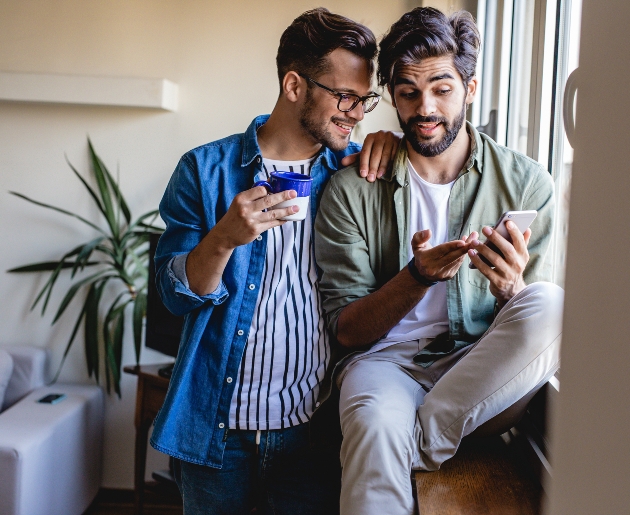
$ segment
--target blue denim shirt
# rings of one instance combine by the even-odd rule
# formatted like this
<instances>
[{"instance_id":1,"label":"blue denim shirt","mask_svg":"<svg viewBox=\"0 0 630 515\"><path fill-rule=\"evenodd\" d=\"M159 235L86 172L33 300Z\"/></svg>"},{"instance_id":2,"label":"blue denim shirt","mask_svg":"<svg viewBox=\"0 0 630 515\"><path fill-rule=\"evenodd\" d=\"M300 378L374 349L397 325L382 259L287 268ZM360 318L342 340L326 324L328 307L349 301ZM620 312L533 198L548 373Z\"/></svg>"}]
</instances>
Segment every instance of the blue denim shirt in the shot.
<instances>
[{"instance_id":1,"label":"blue denim shirt","mask_svg":"<svg viewBox=\"0 0 630 515\"><path fill-rule=\"evenodd\" d=\"M268 116L259 116L251 123L246 132L204 145L186 153L177 165L160 204L160 213L167 227L159 242L155 256L157 288L165 305L176 315L186 315L179 351L164 404L156 419L150 444L159 451L189 462L220 468L227 434L230 405L238 371L254 312L266 254L267 235L235 249L224 271L220 285L213 293L203 296L197 295L178 279L169 264L174 257L191 252L226 212L237 194L252 187L256 175L262 171L262 158L255 131L268 120ZM324 148L316 157L311 167L312 184L311 201L313 226L318 203L328 179L340 166L341 157L361 150L358 145L351 143L346 150L336 153Z\"/></svg>"}]
</instances>

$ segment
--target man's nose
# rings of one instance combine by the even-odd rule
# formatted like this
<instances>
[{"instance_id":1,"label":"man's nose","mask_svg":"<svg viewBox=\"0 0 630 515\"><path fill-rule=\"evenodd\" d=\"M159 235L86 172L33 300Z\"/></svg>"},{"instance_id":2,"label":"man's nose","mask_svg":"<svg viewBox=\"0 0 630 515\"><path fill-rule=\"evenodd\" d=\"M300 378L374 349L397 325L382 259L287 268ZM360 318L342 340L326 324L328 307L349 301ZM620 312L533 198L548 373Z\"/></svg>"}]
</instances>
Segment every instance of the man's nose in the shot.
<instances>
[{"instance_id":1,"label":"man's nose","mask_svg":"<svg viewBox=\"0 0 630 515\"><path fill-rule=\"evenodd\" d=\"M364 118L365 114L363 104L362 102L358 102L358 103L352 110L347 112L346 114L353 119L360 121Z\"/></svg>"},{"instance_id":2,"label":"man's nose","mask_svg":"<svg viewBox=\"0 0 630 515\"><path fill-rule=\"evenodd\" d=\"M432 95L421 95L419 99L416 107L416 111L418 115L425 116L429 116L433 115L437 112L437 108L436 104L435 99Z\"/></svg>"}]
</instances>

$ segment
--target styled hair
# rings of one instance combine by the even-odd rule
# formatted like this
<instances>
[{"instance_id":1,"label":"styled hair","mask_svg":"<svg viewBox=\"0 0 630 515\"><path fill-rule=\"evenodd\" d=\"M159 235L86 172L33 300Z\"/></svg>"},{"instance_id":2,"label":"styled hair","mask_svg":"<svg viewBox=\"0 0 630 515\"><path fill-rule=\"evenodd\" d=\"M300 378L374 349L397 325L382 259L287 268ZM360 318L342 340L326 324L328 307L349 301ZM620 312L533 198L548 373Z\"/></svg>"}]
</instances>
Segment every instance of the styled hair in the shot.
<instances>
[{"instance_id":1,"label":"styled hair","mask_svg":"<svg viewBox=\"0 0 630 515\"><path fill-rule=\"evenodd\" d=\"M281 85L284 77L289 71L295 71L311 77L316 77L328 71L329 67L327 56L336 49L343 48L366 60L368 64L370 75L374 72L374 61L377 51L377 46L375 37L371 30L365 26L320 7L306 12L296 18L284 32L281 37L276 60L279 81Z\"/></svg>"},{"instance_id":2,"label":"styled hair","mask_svg":"<svg viewBox=\"0 0 630 515\"><path fill-rule=\"evenodd\" d=\"M459 11L448 17L437 9L428 7L419 7L403 15L390 29L381 42L378 60L378 79L381 86L390 85L400 67L418 62L429 57L453 56L454 65L466 85L474 77L480 45L480 35L472 15L466 11Z\"/></svg>"}]
</instances>

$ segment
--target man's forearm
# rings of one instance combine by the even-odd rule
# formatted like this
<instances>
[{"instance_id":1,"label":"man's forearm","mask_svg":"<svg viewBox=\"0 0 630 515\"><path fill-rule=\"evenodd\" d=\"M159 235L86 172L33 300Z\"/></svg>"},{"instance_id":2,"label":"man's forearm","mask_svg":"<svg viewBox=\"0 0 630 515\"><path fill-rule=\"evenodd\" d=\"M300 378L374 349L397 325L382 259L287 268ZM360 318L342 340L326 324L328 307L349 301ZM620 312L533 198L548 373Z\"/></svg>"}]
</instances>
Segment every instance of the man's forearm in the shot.
<instances>
[{"instance_id":1,"label":"man's forearm","mask_svg":"<svg viewBox=\"0 0 630 515\"><path fill-rule=\"evenodd\" d=\"M428 287L420 285L411 275L406 267L393 278L378 290L373 293L353 302L344 308L339 316L337 327L337 340L345 347L361 347L373 342L384 335L415 307L428 291Z\"/></svg>"},{"instance_id":2,"label":"man's forearm","mask_svg":"<svg viewBox=\"0 0 630 515\"><path fill-rule=\"evenodd\" d=\"M186 261L186 274L188 281L190 290L201 296L211 293L219 286L223 273L232 253L233 249L226 244L215 229L216 227L211 230L195 248L190 252Z\"/></svg>"}]
</instances>

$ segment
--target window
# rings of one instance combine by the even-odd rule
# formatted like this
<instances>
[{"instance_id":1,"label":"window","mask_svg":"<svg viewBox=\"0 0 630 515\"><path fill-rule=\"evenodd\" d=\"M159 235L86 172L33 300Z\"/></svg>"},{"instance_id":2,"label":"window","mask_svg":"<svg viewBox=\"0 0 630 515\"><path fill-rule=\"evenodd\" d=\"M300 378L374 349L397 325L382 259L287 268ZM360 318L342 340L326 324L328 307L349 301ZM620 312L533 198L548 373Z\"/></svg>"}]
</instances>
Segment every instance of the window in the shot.
<instances>
[{"instance_id":1,"label":"window","mask_svg":"<svg viewBox=\"0 0 630 515\"><path fill-rule=\"evenodd\" d=\"M552 173L556 183L557 205L557 222L554 241L554 278L561 286L564 281L565 251L568 216L568 203L572 158L572 152L563 121L568 121L570 136L574 93L575 75L570 74L577 68L581 5L581 0L478 0L477 19L482 38L482 50L477 71L480 82L479 95L471 113L471 122L498 142L521 152L538 161ZM565 86L570 76L569 87L565 96Z\"/></svg>"}]
</instances>

